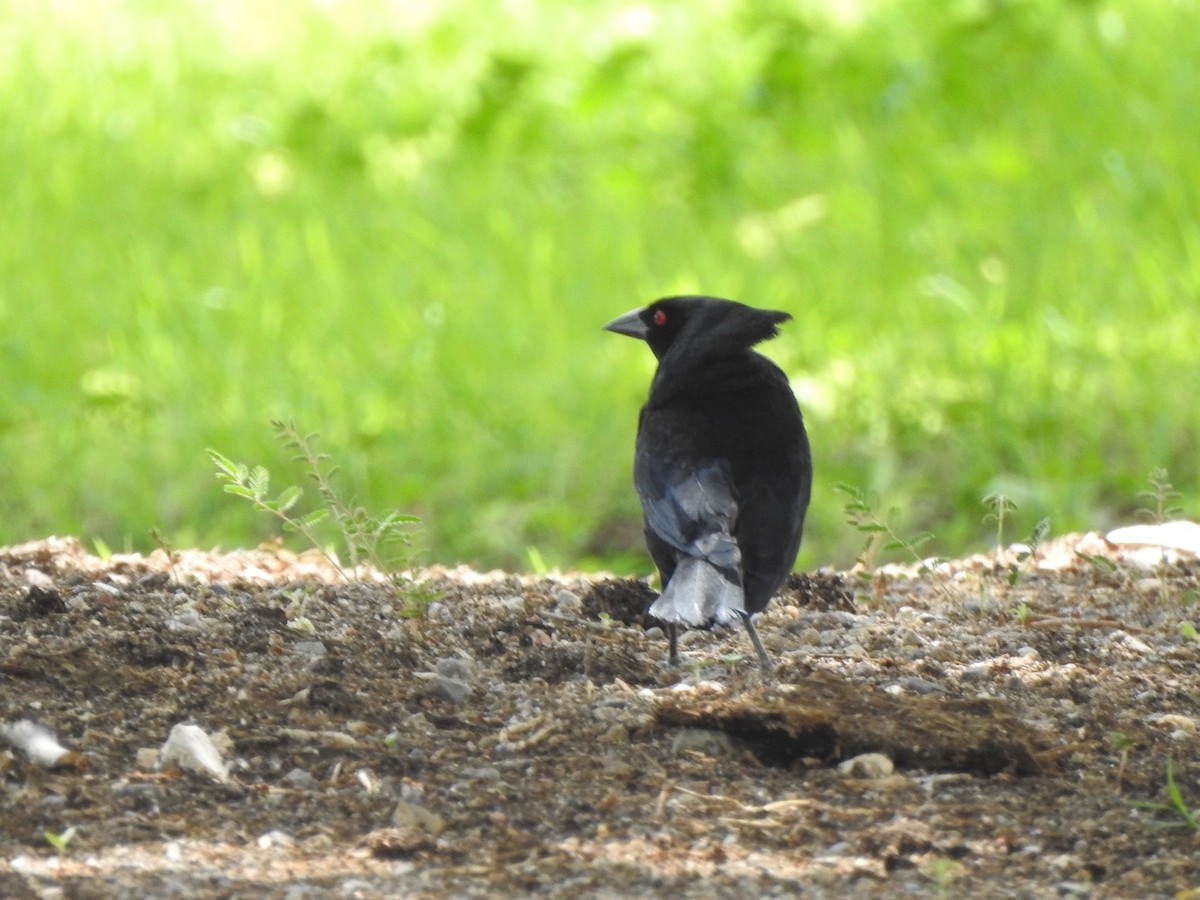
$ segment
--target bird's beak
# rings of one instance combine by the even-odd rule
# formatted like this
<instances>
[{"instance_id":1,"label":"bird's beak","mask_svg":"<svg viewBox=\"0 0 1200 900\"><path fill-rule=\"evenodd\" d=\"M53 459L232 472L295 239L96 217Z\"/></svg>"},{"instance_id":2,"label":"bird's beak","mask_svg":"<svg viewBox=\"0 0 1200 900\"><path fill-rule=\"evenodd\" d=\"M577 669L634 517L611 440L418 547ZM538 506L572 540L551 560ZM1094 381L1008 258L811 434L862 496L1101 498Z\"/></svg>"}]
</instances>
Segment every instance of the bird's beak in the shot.
<instances>
[{"instance_id":1,"label":"bird's beak","mask_svg":"<svg viewBox=\"0 0 1200 900\"><path fill-rule=\"evenodd\" d=\"M605 325L603 329L616 333L644 340L648 331L647 327L640 317L644 308L638 308L616 318Z\"/></svg>"}]
</instances>

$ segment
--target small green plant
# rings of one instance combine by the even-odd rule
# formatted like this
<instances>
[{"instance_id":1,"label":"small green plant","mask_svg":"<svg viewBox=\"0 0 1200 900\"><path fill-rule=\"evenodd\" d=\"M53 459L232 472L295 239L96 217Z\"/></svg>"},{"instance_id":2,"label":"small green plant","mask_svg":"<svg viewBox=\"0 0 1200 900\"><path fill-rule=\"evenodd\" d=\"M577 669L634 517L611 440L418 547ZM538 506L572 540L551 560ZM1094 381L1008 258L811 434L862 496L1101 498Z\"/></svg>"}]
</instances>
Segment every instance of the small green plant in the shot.
<instances>
[{"instance_id":1,"label":"small green plant","mask_svg":"<svg viewBox=\"0 0 1200 900\"><path fill-rule=\"evenodd\" d=\"M284 611L287 627L292 630L305 635L315 635L316 627L307 615L308 605L314 594L314 589L309 586L283 592L282 597L288 601Z\"/></svg>"},{"instance_id":2,"label":"small green plant","mask_svg":"<svg viewBox=\"0 0 1200 900\"><path fill-rule=\"evenodd\" d=\"M1195 625L1191 622L1185 621L1178 624L1178 632L1185 640L1192 641L1200 640L1200 636Z\"/></svg>"},{"instance_id":3,"label":"small green plant","mask_svg":"<svg viewBox=\"0 0 1200 900\"><path fill-rule=\"evenodd\" d=\"M330 456L316 450L317 433L300 433L292 422L277 420L271 422L277 436L286 448L295 451L293 459L305 466L307 476L315 483L323 505L306 512L300 512L303 489L291 484L272 496L270 472L262 465L250 466L233 460L213 449L207 450L227 493L246 499L257 509L280 520L285 530L300 534L329 561L345 581L352 581L350 575L331 551L322 543L316 529L324 520L331 520L338 530L352 571L364 563L389 576L395 588L403 591L407 604L401 615L417 615L436 595L420 582L409 579L399 571L411 564L410 529L419 519L392 510L377 517L341 495L333 482L340 469L330 463Z\"/></svg>"},{"instance_id":4,"label":"small green plant","mask_svg":"<svg viewBox=\"0 0 1200 900\"><path fill-rule=\"evenodd\" d=\"M1164 468L1154 468L1148 476L1150 490L1140 492L1139 497L1145 499L1149 505L1139 510L1139 514L1145 519L1155 524L1163 524L1182 515L1182 509L1173 503L1182 497L1169 480L1169 472Z\"/></svg>"},{"instance_id":5,"label":"small green plant","mask_svg":"<svg viewBox=\"0 0 1200 900\"><path fill-rule=\"evenodd\" d=\"M1004 548L1004 530L1005 524L1011 513L1017 510L1017 505L1005 494L998 492L992 492L984 497L981 502L991 510L984 518L982 522L994 521L996 525L996 547L997 553Z\"/></svg>"},{"instance_id":6,"label":"small green plant","mask_svg":"<svg viewBox=\"0 0 1200 900\"><path fill-rule=\"evenodd\" d=\"M527 547L527 556L531 569L535 575L542 577L549 573L550 568L538 548L531 545Z\"/></svg>"},{"instance_id":7,"label":"small green plant","mask_svg":"<svg viewBox=\"0 0 1200 900\"><path fill-rule=\"evenodd\" d=\"M932 883L937 897L944 897L948 896L952 884L959 874L961 865L952 859L938 858L929 861L920 868L922 872Z\"/></svg>"},{"instance_id":8,"label":"small green plant","mask_svg":"<svg viewBox=\"0 0 1200 900\"><path fill-rule=\"evenodd\" d=\"M893 506L883 518L875 511L873 499L859 488L845 484L836 484L833 489L847 498L844 508L847 523L865 537L865 543L855 560L868 571L875 568L875 554L880 550L886 551L901 550L922 566L922 571L928 571L928 562L919 551L935 537L930 531L923 531L908 538L901 537L893 525L900 511ZM933 563L941 561L934 558Z\"/></svg>"},{"instance_id":9,"label":"small green plant","mask_svg":"<svg viewBox=\"0 0 1200 900\"><path fill-rule=\"evenodd\" d=\"M74 826L70 826L61 832L55 832L48 830L44 831L43 835L47 842L51 844L59 854L65 854L68 850L70 844L78 831Z\"/></svg>"},{"instance_id":10,"label":"small green plant","mask_svg":"<svg viewBox=\"0 0 1200 900\"><path fill-rule=\"evenodd\" d=\"M880 517L875 510L873 500L862 489L846 484L836 484L833 489L847 497L844 512L847 523L866 538L855 561L863 568L862 577L868 579L875 566L876 551L903 551L916 562L921 573L933 575L933 583L947 600L954 601L955 597L949 586L949 577L937 568L942 558L923 558L920 550L935 537L932 532L922 531L908 538L901 537L894 524L899 512L898 508L891 507L886 516ZM877 575L872 581L872 588L877 594L881 589L881 580Z\"/></svg>"},{"instance_id":11,"label":"small green plant","mask_svg":"<svg viewBox=\"0 0 1200 900\"><path fill-rule=\"evenodd\" d=\"M1154 468L1149 475L1150 490L1140 492L1138 496L1148 504L1137 511L1144 520L1159 526L1182 515L1182 509L1173 503L1181 497L1180 493L1174 489L1165 468ZM1170 571L1165 547L1163 547L1155 571L1158 582L1158 598L1160 603L1165 604L1169 598L1167 579Z\"/></svg>"},{"instance_id":12,"label":"small green plant","mask_svg":"<svg viewBox=\"0 0 1200 900\"><path fill-rule=\"evenodd\" d=\"M981 502L991 510L983 519L984 524L993 520L996 524L996 551L997 557L1004 547L1004 531L1006 523L1018 507L1008 496L998 492L994 492L985 496ZM1019 551L1008 565L1008 581L1010 586L1016 586L1020 579L1024 562L1036 555L1038 548L1049 532L1051 522L1047 517L1038 521L1025 543L1025 549Z\"/></svg>"},{"instance_id":13,"label":"small green plant","mask_svg":"<svg viewBox=\"0 0 1200 900\"><path fill-rule=\"evenodd\" d=\"M1118 785L1122 782L1125 770L1127 766L1130 752L1134 745L1134 741L1129 736L1122 732L1114 731L1108 734L1109 743L1118 751L1120 755L1117 774L1116 778Z\"/></svg>"},{"instance_id":14,"label":"small green plant","mask_svg":"<svg viewBox=\"0 0 1200 900\"><path fill-rule=\"evenodd\" d=\"M178 577L175 567L175 563L178 557L177 553L158 528L153 528L148 532L157 549L161 549L166 556L171 579L174 583L179 583Z\"/></svg>"},{"instance_id":15,"label":"small green plant","mask_svg":"<svg viewBox=\"0 0 1200 900\"><path fill-rule=\"evenodd\" d=\"M343 538L352 568L366 561L382 572L391 572L410 563L410 529L420 520L416 517L389 510L380 516L373 516L364 508L344 499L334 486L333 481L340 468L331 464L328 454L317 452L315 446L318 435L314 433L301 434L291 421L274 420L272 425L284 446L297 452L294 460L306 465L308 477L316 483L318 492Z\"/></svg>"},{"instance_id":16,"label":"small green plant","mask_svg":"<svg viewBox=\"0 0 1200 900\"><path fill-rule=\"evenodd\" d=\"M279 519L286 530L299 533L311 544L323 553L331 564L349 581L348 577L334 556L326 550L313 528L330 514L327 509L320 508L303 515L292 513L302 496L302 489L297 486L289 486L272 499L269 495L271 479L269 471L261 465L251 468L245 464L236 462L210 448L207 452L219 471L217 477L226 482L224 489L226 493L245 498L258 510L269 513Z\"/></svg>"},{"instance_id":17,"label":"small green plant","mask_svg":"<svg viewBox=\"0 0 1200 900\"><path fill-rule=\"evenodd\" d=\"M1013 610L1014 617L1020 625L1025 626L1029 621L1033 614L1033 610L1026 603L1022 602Z\"/></svg>"},{"instance_id":18,"label":"small green plant","mask_svg":"<svg viewBox=\"0 0 1200 900\"><path fill-rule=\"evenodd\" d=\"M1017 553L1014 560L1009 564L1008 583L1012 588L1018 584L1026 567L1027 562L1036 558L1039 548L1049 533L1051 525L1051 521L1047 516L1037 522L1030 534L1024 542L1025 548Z\"/></svg>"},{"instance_id":19,"label":"small green plant","mask_svg":"<svg viewBox=\"0 0 1200 900\"><path fill-rule=\"evenodd\" d=\"M1167 802L1136 802L1132 805L1141 808L1159 811L1172 812L1178 816L1180 822L1164 823L1169 827L1187 827L1196 832L1200 832L1200 807L1191 810L1186 802L1179 786L1174 777L1173 759L1168 758L1166 772L1166 788Z\"/></svg>"},{"instance_id":20,"label":"small green plant","mask_svg":"<svg viewBox=\"0 0 1200 900\"><path fill-rule=\"evenodd\" d=\"M1119 572L1120 568L1118 564L1107 557L1075 550L1074 552L1076 556L1096 569L1109 574Z\"/></svg>"}]
</instances>

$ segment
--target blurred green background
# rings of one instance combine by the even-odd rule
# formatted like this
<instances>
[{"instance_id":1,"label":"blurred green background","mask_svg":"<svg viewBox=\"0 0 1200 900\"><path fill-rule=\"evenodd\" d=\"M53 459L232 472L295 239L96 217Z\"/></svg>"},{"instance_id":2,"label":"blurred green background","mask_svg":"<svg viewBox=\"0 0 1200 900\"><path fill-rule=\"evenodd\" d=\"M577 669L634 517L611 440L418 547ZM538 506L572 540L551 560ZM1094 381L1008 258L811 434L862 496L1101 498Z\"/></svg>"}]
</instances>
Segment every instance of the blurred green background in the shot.
<instances>
[{"instance_id":1,"label":"blurred green background","mask_svg":"<svg viewBox=\"0 0 1200 900\"><path fill-rule=\"evenodd\" d=\"M1017 501L1012 538L1050 515L1055 533L1133 520L1150 468L1167 467L1189 513L1197 511L1200 376L1200 4L1021 0L566 2L231 0L0 0L0 543L64 533L145 550L156 527L177 546L255 545L276 526L220 490L204 448L270 467L280 485L301 480L267 422L291 416L343 465L343 487L373 509L396 507L423 517L424 560L528 568L533 564L646 571L630 474L635 421L654 363L644 346L600 331L607 319L664 294L701 291L793 313L783 336L763 348L789 372L809 423L818 474L802 566L850 563L859 545L832 484L847 481L899 509L898 529L936 533L928 551L950 556L990 545L981 497L1000 489Z\"/></svg>"}]
</instances>

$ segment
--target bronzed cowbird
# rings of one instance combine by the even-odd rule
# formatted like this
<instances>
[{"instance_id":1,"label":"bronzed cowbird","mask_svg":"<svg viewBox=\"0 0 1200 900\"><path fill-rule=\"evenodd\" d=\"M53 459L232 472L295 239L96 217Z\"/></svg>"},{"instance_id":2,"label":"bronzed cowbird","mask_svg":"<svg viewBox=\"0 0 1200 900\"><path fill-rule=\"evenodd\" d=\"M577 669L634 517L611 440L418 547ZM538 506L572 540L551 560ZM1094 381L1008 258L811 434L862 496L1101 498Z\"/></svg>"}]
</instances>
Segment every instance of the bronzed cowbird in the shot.
<instances>
[{"instance_id":1,"label":"bronzed cowbird","mask_svg":"<svg viewBox=\"0 0 1200 900\"><path fill-rule=\"evenodd\" d=\"M799 549L812 480L811 454L802 416L784 372L751 347L778 334L778 325L792 318L788 313L757 309L730 300L681 296L665 298L612 320L605 329L645 340L659 362L647 400L640 413L634 461L634 484L642 506L647 547L659 571L663 590L648 611L666 624L671 664L678 664L678 626L701 627L742 620L765 670L771 665L750 618L764 609L790 572Z\"/></svg>"}]
</instances>

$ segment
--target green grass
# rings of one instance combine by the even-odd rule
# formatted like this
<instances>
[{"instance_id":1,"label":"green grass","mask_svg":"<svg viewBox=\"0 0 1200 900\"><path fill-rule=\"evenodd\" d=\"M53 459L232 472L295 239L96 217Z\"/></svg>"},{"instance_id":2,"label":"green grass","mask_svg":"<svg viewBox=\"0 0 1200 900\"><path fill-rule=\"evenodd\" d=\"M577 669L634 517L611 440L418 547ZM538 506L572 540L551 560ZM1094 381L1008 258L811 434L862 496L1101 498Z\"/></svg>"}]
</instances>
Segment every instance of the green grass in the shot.
<instances>
[{"instance_id":1,"label":"green grass","mask_svg":"<svg viewBox=\"0 0 1200 900\"><path fill-rule=\"evenodd\" d=\"M930 551L945 556L990 545L979 499L999 490L1017 502L1013 534L1049 515L1057 532L1131 520L1148 470L1166 467L1192 515L1199 483L1200 169L1196 165L1200 7L1188 2L887 2L811 4L734 0L649 5L447 2L415 14L413 4L123 0L52 4L0 1L0 543L59 532L147 549L156 526L177 546L257 543L271 526L221 494L204 448L269 465L283 461L268 422L283 417L317 432L363 504L421 515L428 559L526 567L531 546L547 563L645 570L629 467L635 420L653 365L645 349L599 330L610 317L663 294L697 290L791 311L797 319L767 349L792 376L806 413L819 469L802 566L849 562L858 546L832 485L856 484L903 510L906 530L935 532Z\"/></svg>"}]
</instances>

